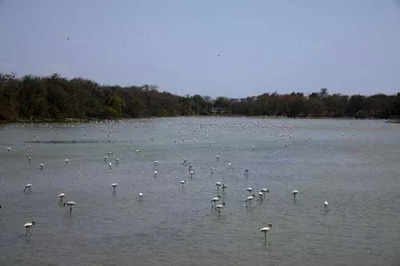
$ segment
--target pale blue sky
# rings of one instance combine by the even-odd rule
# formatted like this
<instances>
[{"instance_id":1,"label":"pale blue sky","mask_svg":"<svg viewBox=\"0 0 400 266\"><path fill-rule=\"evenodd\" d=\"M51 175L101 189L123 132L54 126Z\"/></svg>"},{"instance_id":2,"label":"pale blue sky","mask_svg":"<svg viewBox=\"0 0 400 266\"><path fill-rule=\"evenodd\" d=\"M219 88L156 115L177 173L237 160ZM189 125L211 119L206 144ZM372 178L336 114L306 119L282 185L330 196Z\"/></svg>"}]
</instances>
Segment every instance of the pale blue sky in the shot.
<instances>
[{"instance_id":1,"label":"pale blue sky","mask_svg":"<svg viewBox=\"0 0 400 266\"><path fill-rule=\"evenodd\" d=\"M200 1L182 0L125 0L0 0L0 72L15 72L19 76L26 74L43 75L58 73L69 78L82 77L92 79L102 84L137 85L148 83L158 85L161 89L182 95L193 94L216 96L241 97L276 91L280 93L299 91L307 93L326 87L332 92L351 94L395 93L400 91L400 0L339 0L335 1L307 0L301 1L275 0L246 1L204 0Z\"/></svg>"}]
</instances>

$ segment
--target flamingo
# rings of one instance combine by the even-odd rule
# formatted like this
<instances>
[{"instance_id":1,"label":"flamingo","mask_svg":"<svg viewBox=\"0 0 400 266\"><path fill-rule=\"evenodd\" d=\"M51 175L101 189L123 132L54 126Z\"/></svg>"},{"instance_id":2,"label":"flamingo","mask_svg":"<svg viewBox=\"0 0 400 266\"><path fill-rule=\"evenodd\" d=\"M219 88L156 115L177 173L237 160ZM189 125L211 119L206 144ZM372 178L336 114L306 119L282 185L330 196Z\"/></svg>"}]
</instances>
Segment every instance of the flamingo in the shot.
<instances>
[{"instance_id":1,"label":"flamingo","mask_svg":"<svg viewBox=\"0 0 400 266\"><path fill-rule=\"evenodd\" d=\"M64 201L63 200L65 196L65 193L60 193L57 195L57 199L58 197L60 201Z\"/></svg>"},{"instance_id":2,"label":"flamingo","mask_svg":"<svg viewBox=\"0 0 400 266\"><path fill-rule=\"evenodd\" d=\"M269 224L268 226L261 228L260 227L260 231L264 233L265 239L265 243L267 243L267 234L270 230L272 228L272 224Z\"/></svg>"},{"instance_id":3,"label":"flamingo","mask_svg":"<svg viewBox=\"0 0 400 266\"><path fill-rule=\"evenodd\" d=\"M255 196L251 195L247 197L245 201L246 203L246 207L248 207L248 203L249 205L254 198L254 197Z\"/></svg>"},{"instance_id":4,"label":"flamingo","mask_svg":"<svg viewBox=\"0 0 400 266\"><path fill-rule=\"evenodd\" d=\"M217 204L215 207L218 213L219 216L223 207L223 205L221 204Z\"/></svg>"},{"instance_id":5,"label":"flamingo","mask_svg":"<svg viewBox=\"0 0 400 266\"><path fill-rule=\"evenodd\" d=\"M144 194L140 192L138 195L138 200L142 200L144 195L142 195Z\"/></svg>"},{"instance_id":6,"label":"flamingo","mask_svg":"<svg viewBox=\"0 0 400 266\"><path fill-rule=\"evenodd\" d=\"M68 202L64 203L64 207L67 207L65 206L69 207L69 211L71 217L72 214L72 209L76 204L76 202L74 201L66 201Z\"/></svg>"},{"instance_id":7,"label":"flamingo","mask_svg":"<svg viewBox=\"0 0 400 266\"><path fill-rule=\"evenodd\" d=\"M24 224L25 230L26 230L25 232L26 236L28 233L31 233L32 227L37 223L33 220L30 222L28 222Z\"/></svg>"},{"instance_id":8,"label":"flamingo","mask_svg":"<svg viewBox=\"0 0 400 266\"><path fill-rule=\"evenodd\" d=\"M32 191L31 186L32 188L32 184L29 183L25 185L24 188L24 192L28 191L29 189L30 193Z\"/></svg>"},{"instance_id":9,"label":"flamingo","mask_svg":"<svg viewBox=\"0 0 400 266\"><path fill-rule=\"evenodd\" d=\"M213 207L216 203L217 202L218 202L220 198L218 197L220 196L215 196L217 197L213 197L211 200L211 207Z\"/></svg>"},{"instance_id":10,"label":"flamingo","mask_svg":"<svg viewBox=\"0 0 400 266\"><path fill-rule=\"evenodd\" d=\"M292 191L293 199L296 200L296 197L299 192L298 190L294 190Z\"/></svg>"},{"instance_id":11,"label":"flamingo","mask_svg":"<svg viewBox=\"0 0 400 266\"><path fill-rule=\"evenodd\" d=\"M259 200L263 200L264 198L264 193L260 191L259 193L258 191L258 198Z\"/></svg>"},{"instance_id":12,"label":"flamingo","mask_svg":"<svg viewBox=\"0 0 400 266\"><path fill-rule=\"evenodd\" d=\"M191 178L192 178L194 174L194 170L193 169L189 171L190 177Z\"/></svg>"}]
</instances>

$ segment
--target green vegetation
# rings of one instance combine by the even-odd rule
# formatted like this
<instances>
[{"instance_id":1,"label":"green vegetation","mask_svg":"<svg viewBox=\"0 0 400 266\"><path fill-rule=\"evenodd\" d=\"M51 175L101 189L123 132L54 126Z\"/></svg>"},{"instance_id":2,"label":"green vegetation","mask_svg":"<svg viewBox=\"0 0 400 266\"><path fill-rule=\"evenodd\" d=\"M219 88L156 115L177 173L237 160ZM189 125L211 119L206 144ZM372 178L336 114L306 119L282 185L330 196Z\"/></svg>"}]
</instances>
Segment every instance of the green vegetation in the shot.
<instances>
[{"instance_id":1,"label":"green vegetation","mask_svg":"<svg viewBox=\"0 0 400 266\"><path fill-rule=\"evenodd\" d=\"M228 115L240 115L253 116L257 115L272 116L305 117L344 117L367 118L400 118L400 92L396 95L377 94L372 96L329 94L327 88L307 96L301 93L281 94L273 93L239 99L220 97L214 100L209 97L197 95L184 97L165 92L158 91L156 86L148 86L150 85L125 87L100 85L92 81L79 78L69 80L56 74L46 77L25 76L17 79L14 74L0 74L0 121L74 121L74 119L103 119L174 116L223 114Z\"/></svg>"}]
</instances>

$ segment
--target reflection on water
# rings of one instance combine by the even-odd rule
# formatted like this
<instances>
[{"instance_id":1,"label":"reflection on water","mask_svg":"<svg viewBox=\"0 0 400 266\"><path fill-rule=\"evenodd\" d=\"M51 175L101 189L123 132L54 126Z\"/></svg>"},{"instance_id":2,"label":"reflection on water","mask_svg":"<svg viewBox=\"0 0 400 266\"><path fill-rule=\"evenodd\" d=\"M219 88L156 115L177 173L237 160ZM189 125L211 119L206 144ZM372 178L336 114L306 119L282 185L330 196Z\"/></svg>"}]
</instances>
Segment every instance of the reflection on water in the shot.
<instances>
[{"instance_id":1,"label":"reflection on water","mask_svg":"<svg viewBox=\"0 0 400 266\"><path fill-rule=\"evenodd\" d=\"M0 255L0 265L251 265L398 265L400 245L400 181L400 129L398 124L390 124L383 121L240 118L192 118L179 118L127 120L117 122L70 124L14 124L1 126L0 131ZM71 215L56 196L61 192L65 193L64 202L71 200L76 202ZM33 220L37 221L30 237L25 236L24 223ZM211 200L219 194L220 214L211 204ZM257 196L261 188L269 189L262 200ZM32 192L22 192L26 183L32 183ZM261 228L270 225L266 242ZM217 181L225 185L224 191L216 186ZM293 190L299 190L294 201ZM114 191L111 183L119 183ZM40 163L46 166L40 171ZM252 201L246 199L254 194ZM324 208L324 201L330 204Z\"/></svg>"}]
</instances>

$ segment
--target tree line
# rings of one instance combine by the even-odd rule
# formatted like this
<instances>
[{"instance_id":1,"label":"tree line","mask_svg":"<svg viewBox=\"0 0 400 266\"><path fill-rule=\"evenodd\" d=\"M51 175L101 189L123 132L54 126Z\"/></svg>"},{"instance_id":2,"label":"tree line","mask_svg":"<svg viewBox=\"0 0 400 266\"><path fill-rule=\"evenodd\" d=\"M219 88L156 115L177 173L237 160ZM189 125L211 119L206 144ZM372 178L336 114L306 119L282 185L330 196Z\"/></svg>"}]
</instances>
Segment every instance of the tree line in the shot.
<instances>
[{"instance_id":1,"label":"tree line","mask_svg":"<svg viewBox=\"0 0 400 266\"><path fill-rule=\"evenodd\" d=\"M131 86L126 87L101 85L90 80L79 78L67 79L56 74L46 77L40 77L28 75L18 78L13 74L0 74L0 121L64 121L71 118L76 119L105 119L151 117L203 115L214 115L218 114L229 115L262 116L313 117L344 117L367 118L400 118L400 93L393 95L378 94L370 96L356 95L329 94L326 88L307 96L302 93L295 92L288 94L267 93L257 96L237 99L222 97L214 99L210 97L197 95L189 96L181 96L159 91L155 85Z\"/></svg>"}]
</instances>

